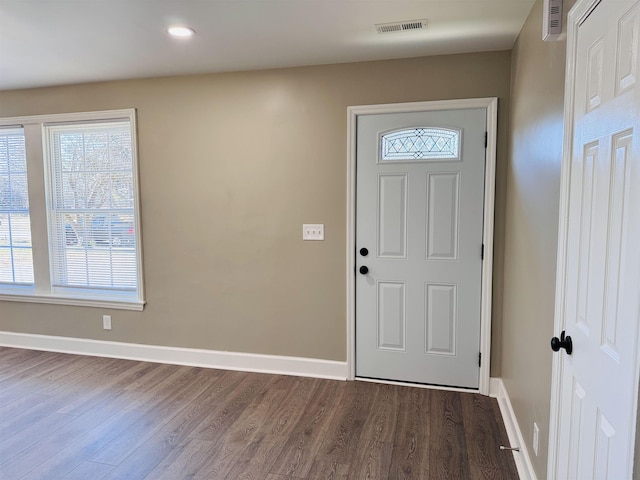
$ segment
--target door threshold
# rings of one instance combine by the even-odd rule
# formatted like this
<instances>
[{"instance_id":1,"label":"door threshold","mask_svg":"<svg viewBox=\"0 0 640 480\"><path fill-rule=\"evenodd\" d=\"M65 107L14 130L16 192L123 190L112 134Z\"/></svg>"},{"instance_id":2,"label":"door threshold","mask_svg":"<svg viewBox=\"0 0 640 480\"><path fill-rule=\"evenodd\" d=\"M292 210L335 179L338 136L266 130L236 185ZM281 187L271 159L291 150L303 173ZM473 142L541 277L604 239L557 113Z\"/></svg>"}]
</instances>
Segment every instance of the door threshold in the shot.
<instances>
[{"instance_id":1,"label":"door threshold","mask_svg":"<svg viewBox=\"0 0 640 480\"><path fill-rule=\"evenodd\" d=\"M457 387L441 385L428 384L400 381L396 381L381 379L366 377L361 377L357 376L353 379L356 381L361 381L371 383L376 383L411 387L455 392L468 393L480 393L479 388Z\"/></svg>"}]
</instances>

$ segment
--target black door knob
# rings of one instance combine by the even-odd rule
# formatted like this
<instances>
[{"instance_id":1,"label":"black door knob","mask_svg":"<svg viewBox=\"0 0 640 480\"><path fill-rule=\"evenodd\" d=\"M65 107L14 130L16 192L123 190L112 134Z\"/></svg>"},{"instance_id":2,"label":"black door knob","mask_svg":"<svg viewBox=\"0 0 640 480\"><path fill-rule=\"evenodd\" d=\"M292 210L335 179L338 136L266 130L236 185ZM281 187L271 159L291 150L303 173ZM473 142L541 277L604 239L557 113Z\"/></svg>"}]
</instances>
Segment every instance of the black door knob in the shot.
<instances>
[{"instance_id":1,"label":"black door knob","mask_svg":"<svg viewBox=\"0 0 640 480\"><path fill-rule=\"evenodd\" d=\"M565 349L567 354L571 356L572 350L572 340L570 336L565 336L565 330L561 334L560 338L554 336L551 340L551 347L554 352L556 352L563 348Z\"/></svg>"},{"instance_id":2,"label":"black door knob","mask_svg":"<svg viewBox=\"0 0 640 480\"><path fill-rule=\"evenodd\" d=\"M368 273L369 270L367 266L362 266L359 268L359 272L364 275Z\"/></svg>"},{"instance_id":3,"label":"black door knob","mask_svg":"<svg viewBox=\"0 0 640 480\"><path fill-rule=\"evenodd\" d=\"M367 248L361 248L360 250L360 254L363 256L367 256L368 254L369 253Z\"/></svg>"}]
</instances>

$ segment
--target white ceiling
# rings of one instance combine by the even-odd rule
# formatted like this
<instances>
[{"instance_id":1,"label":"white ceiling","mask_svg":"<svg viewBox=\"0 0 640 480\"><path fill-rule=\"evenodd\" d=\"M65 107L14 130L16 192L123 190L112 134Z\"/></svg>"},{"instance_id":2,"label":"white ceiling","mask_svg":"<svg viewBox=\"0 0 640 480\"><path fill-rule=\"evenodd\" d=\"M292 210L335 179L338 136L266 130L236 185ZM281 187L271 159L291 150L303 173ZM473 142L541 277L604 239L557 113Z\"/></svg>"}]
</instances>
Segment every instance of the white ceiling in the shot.
<instances>
[{"instance_id":1,"label":"white ceiling","mask_svg":"<svg viewBox=\"0 0 640 480\"><path fill-rule=\"evenodd\" d=\"M479 51L510 49L535 0L164 0L0 0L0 90L107 80L349 62ZM373 24L428 18L428 28L423 31L378 34ZM176 40L165 34L169 24L185 24L196 30L196 35L188 40Z\"/></svg>"}]
</instances>

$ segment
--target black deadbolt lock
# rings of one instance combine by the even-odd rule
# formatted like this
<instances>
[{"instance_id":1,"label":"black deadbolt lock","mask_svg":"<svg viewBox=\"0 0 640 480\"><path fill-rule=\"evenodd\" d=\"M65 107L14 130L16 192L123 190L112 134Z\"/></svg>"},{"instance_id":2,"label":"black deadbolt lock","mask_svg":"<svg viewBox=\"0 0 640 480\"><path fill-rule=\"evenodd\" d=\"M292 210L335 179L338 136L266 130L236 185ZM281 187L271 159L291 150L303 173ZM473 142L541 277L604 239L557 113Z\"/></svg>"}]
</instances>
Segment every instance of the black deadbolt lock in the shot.
<instances>
[{"instance_id":1,"label":"black deadbolt lock","mask_svg":"<svg viewBox=\"0 0 640 480\"><path fill-rule=\"evenodd\" d=\"M360 251L361 256L367 256L368 254L369 253L367 248L361 248Z\"/></svg>"}]
</instances>

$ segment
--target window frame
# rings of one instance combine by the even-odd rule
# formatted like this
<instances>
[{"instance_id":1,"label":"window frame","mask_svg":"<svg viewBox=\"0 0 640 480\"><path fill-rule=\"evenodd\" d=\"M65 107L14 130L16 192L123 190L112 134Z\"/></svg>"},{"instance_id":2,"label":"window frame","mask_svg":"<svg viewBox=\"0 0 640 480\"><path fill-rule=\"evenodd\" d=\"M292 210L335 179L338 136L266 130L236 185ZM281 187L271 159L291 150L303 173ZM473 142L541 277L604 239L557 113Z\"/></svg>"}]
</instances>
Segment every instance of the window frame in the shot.
<instances>
[{"instance_id":1,"label":"window frame","mask_svg":"<svg viewBox=\"0 0 640 480\"><path fill-rule=\"evenodd\" d=\"M24 128L27 162L27 180L29 196L29 210L31 226L34 275L34 285L0 285L0 301L11 301L109 308L142 311L145 305L140 204L140 190L136 114L136 109L115 110L0 118L0 128ZM98 123L107 121L125 121L129 123L131 135L134 219L134 231L136 250L137 288L134 292L117 292L97 289L88 291L71 287L54 287L51 272L52 256L51 241L48 224L50 193L47 170L51 164L47 126Z\"/></svg>"}]
</instances>

